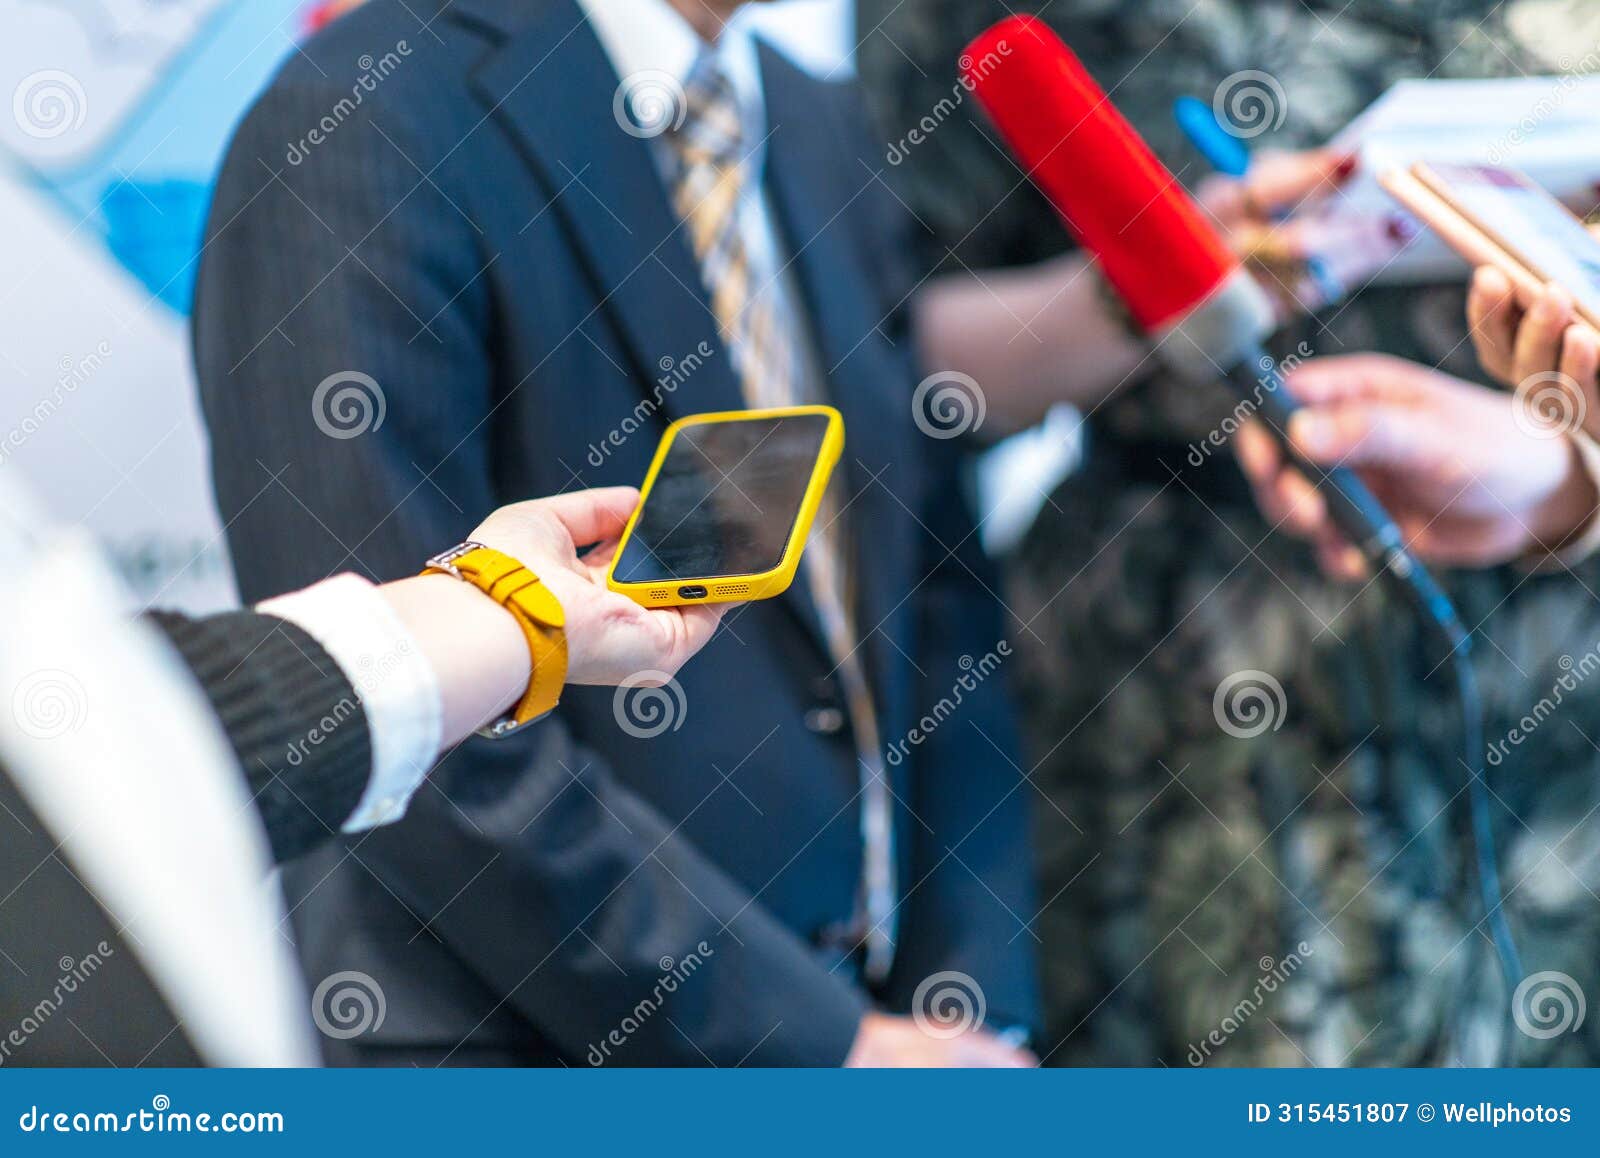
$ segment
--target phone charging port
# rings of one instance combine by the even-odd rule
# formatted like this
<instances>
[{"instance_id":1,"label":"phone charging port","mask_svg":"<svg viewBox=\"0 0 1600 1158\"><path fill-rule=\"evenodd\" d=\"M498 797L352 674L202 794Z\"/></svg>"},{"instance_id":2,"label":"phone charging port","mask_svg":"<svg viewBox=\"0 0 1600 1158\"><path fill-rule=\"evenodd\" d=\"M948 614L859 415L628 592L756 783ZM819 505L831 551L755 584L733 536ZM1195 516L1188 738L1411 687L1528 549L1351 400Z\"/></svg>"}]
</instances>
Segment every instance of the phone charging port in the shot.
<instances>
[{"instance_id":1,"label":"phone charging port","mask_svg":"<svg viewBox=\"0 0 1600 1158\"><path fill-rule=\"evenodd\" d=\"M678 587L677 592L679 597L687 599L702 599L706 597L708 593L706 587L702 585L686 585Z\"/></svg>"}]
</instances>

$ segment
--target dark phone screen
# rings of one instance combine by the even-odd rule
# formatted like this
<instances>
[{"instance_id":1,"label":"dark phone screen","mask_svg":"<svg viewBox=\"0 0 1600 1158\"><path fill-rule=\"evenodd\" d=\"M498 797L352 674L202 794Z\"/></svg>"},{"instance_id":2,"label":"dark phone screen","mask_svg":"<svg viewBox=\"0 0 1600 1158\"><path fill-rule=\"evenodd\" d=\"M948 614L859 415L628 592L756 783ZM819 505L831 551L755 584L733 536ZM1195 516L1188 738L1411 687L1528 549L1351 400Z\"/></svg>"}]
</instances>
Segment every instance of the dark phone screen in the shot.
<instances>
[{"instance_id":1,"label":"dark phone screen","mask_svg":"<svg viewBox=\"0 0 1600 1158\"><path fill-rule=\"evenodd\" d=\"M771 571L780 565L828 430L828 415L806 415L697 424L681 428L673 440L613 575L617 582L640 583L746 575Z\"/></svg>"}]
</instances>

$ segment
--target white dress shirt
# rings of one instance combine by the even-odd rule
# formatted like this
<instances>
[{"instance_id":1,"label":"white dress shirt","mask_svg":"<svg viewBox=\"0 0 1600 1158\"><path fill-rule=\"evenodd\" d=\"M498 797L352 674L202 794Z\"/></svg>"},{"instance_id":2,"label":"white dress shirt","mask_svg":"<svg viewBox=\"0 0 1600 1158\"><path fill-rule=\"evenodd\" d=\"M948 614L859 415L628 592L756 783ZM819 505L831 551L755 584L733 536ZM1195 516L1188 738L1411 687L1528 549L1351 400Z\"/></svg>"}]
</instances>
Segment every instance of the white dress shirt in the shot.
<instances>
[{"instance_id":1,"label":"white dress shirt","mask_svg":"<svg viewBox=\"0 0 1600 1158\"><path fill-rule=\"evenodd\" d=\"M737 96L744 119L747 176L742 185L737 215L747 254L752 300L770 300L773 317L787 320L795 337L802 375L814 386L822 384L823 372L793 268L793 258L778 231L777 217L763 178L769 133L755 35L737 18L724 29L715 49ZM685 19L664 0L578 0L625 87L650 73L665 74L681 88L706 44ZM674 168L669 144L659 136L650 142L664 183L669 182ZM809 392L810 397L823 395L819 388ZM607 190L595 191L603 200Z\"/></svg>"},{"instance_id":2,"label":"white dress shirt","mask_svg":"<svg viewBox=\"0 0 1600 1158\"><path fill-rule=\"evenodd\" d=\"M436 673L389 604L369 581L348 573L332 577L303 590L258 604L256 610L297 624L322 646L353 686L361 701L370 733L373 767L365 793L343 827L344 832L357 832L399 820L433 764L441 745L442 698Z\"/></svg>"}]
</instances>

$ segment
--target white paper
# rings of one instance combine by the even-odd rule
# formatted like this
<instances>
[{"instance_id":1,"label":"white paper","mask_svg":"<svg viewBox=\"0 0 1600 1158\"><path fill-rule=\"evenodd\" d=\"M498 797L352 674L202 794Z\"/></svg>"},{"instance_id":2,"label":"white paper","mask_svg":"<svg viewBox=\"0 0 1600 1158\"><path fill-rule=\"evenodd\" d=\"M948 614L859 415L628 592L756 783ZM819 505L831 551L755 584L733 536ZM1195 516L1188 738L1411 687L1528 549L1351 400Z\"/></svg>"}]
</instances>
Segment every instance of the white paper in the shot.
<instances>
[{"instance_id":1,"label":"white paper","mask_svg":"<svg viewBox=\"0 0 1600 1158\"><path fill-rule=\"evenodd\" d=\"M1493 80L1410 80L1398 82L1331 142L1359 156L1358 171L1344 188L1316 208L1316 212L1409 217L1376 182L1380 172L1422 161L1486 164L1518 169L1580 213L1590 211L1600 197L1600 76L1561 75ZM1375 280L1379 284L1409 284L1466 277L1467 265L1416 221L1418 236Z\"/></svg>"}]
</instances>

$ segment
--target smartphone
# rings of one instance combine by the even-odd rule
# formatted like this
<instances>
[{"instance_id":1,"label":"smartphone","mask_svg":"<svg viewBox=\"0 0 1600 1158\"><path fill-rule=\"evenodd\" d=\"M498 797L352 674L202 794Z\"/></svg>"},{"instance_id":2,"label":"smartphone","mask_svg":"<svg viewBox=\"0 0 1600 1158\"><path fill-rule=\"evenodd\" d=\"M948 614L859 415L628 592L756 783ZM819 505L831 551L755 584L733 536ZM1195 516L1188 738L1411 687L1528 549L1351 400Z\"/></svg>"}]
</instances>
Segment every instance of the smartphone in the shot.
<instances>
[{"instance_id":1,"label":"smartphone","mask_svg":"<svg viewBox=\"0 0 1600 1158\"><path fill-rule=\"evenodd\" d=\"M1536 183L1515 170L1474 164L1419 163L1380 176L1381 185L1472 264L1490 264L1504 271L1524 300L1530 300L1548 283L1560 284L1573 298L1577 314L1590 326L1600 331L1600 244L1573 213Z\"/></svg>"},{"instance_id":2,"label":"smartphone","mask_svg":"<svg viewBox=\"0 0 1600 1158\"><path fill-rule=\"evenodd\" d=\"M682 418L667 429L641 488L641 500L624 531L608 574L608 587L648 607L765 599L786 591L795 576L809 531L845 441L840 412L826 405L711 413Z\"/></svg>"}]
</instances>

